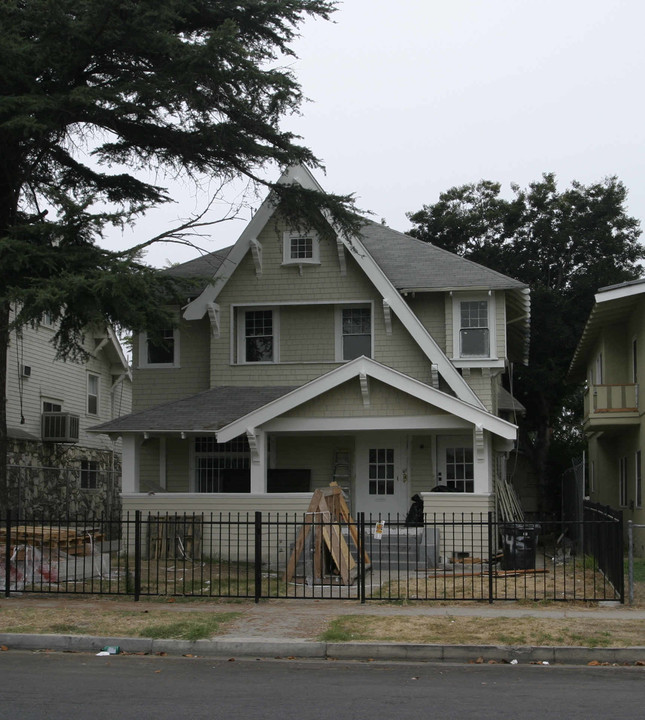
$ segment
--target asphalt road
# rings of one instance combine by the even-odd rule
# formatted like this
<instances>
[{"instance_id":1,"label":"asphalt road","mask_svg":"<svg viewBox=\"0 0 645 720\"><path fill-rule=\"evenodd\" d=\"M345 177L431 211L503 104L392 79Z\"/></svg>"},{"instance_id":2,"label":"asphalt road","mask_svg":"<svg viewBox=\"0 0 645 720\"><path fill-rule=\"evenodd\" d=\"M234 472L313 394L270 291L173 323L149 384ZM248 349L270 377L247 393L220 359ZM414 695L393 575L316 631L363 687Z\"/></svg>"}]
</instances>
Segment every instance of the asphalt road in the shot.
<instances>
[{"instance_id":1,"label":"asphalt road","mask_svg":"<svg viewBox=\"0 0 645 720\"><path fill-rule=\"evenodd\" d=\"M99 657L94 655L11 651L0 653L0 719L23 720L63 719L170 719L251 720L260 719L291 720L330 719L335 720L424 718L430 720L486 718L517 720L537 718L590 719L600 718L631 719L642 717L645 694L645 668L484 665L459 666L405 663L371 663L307 662L283 660L231 661L213 659L127 656Z\"/></svg>"}]
</instances>

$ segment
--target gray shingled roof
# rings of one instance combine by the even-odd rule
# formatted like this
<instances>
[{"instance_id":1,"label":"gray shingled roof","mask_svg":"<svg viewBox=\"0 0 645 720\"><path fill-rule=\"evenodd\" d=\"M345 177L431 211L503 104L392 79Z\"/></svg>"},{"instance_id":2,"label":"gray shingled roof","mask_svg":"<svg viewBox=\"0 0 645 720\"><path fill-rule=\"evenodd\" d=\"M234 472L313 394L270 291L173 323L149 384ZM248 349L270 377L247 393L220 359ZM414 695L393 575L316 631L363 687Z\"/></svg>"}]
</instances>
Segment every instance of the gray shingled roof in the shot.
<instances>
[{"instance_id":1,"label":"gray shingled roof","mask_svg":"<svg viewBox=\"0 0 645 720\"><path fill-rule=\"evenodd\" d=\"M295 389L291 386L279 386L243 387L220 386L180 400L167 403L115 419L91 428L91 432L112 433L145 432L212 432L219 429Z\"/></svg>"},{"instance_id":2,"label":"gray shingled roof","mask_svg":"<svg viewBox=\"0 0 645 720\"><path fill-rule=\"evenodd\" d=\"M526 285L481 265L377 223L367 221L361 232L361 240L370 254L399 291L442 291L456 289L491 290L524 289ZM167 269L166 273L179 278L198 278L207 281L214 276L230 251L228 247Z\"/></svg>"},{"instance_id":3,"label":"gray shingled roof","mask_svg":"<svg viewBox=\"0 0 645 720\"><path fill-rule=\"evenodd\" d=\"M525 284L471 261L432 245L373 222L369 222L362 230L362 241L370 254L383 270L394 285L400 291L442 291L456 289L491 290L524 289Z\"/></svg>"},{"instance_id":4,"label":"gray shingled roof","mask_svg":"<svg viewBox=\"0 0 645 720\"><path fill-rule=\"evenodd\" d=\"M498 387L498 410L500 411L515 412L519 414L523 414L526 412L526 408L508 391L503 387Z\"/></svg>"},{"instance_id":5,"label":"gray shingled roof","mask_svg":"<svg viewBox=\"0 0 645 720\"><path fill-rule=\"evenodd\" d=\"M166 274L184 281L192 279L196 280L195 289L201 291L213 277L225 260L233 246L229 246L178 265L175 265L162 271Z\"/></svg>"}]
</instances>

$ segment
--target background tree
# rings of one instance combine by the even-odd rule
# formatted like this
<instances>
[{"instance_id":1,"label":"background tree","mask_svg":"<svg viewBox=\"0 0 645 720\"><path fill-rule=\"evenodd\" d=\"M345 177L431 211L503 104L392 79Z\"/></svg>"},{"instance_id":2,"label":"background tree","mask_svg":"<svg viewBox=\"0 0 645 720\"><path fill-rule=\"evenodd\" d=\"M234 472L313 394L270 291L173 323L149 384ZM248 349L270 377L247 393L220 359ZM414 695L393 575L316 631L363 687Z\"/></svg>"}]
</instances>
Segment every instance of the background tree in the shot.
<instances>
[{"instance_id":1,"label":"background tree","mask_svg":"<svg viewBox=\"0 0 645 720\"><path fill-rule=\"evenodd\" d=\"M568 367L599 287L637 278L640 271L638 263L645 255L638 241L641 232L638 220L628 216L625 206L627 190L615 176L587 186L575 181L565 191L559 191L554 174L544 174L541 180L530 184L527 190L513 184L511 197L503 198L500 183L485 181L453 188L441 194L438 202L408 216L414 226L410 234L527 283L531 289L531 334L529 367L517 366L514 370L514 393L527 409L526 416L520 422L520 440L544 489L550 481L558 481L562 472L582 450L580 434L572 430L581 419L582 404L579 397L579 389L566 383Z\"/></svg>"},{"instance_id":2,"label":"background tree","mask_svg":"<svg viewBox=\"0 0 645 720\"><path fill-rule=\"evenodd\" d=\"M336 3L323 0L62 0L4 0L0 5L0 509L7 503L6 357L10 330L38 321L46 312L59 322L55 342L61 356L82 356L83 330L95 322L155 331L169 323L164 307L173 290L163 276L139 262L140 252L152 240L146 239L127 252L111 252L95 244L107 224L127 224L150 208L172 200L164 187L142 180L138 171L153 171L160 179L183 174L192 179L204 176L219 182L241 177L260 183L261 171L271 165L284 167L297 163L319 164L313 153L279 125L285 115L297 111L303 99L299 85L285 62L298 27L307 15L329 19ZM356 226L350 198L302 191L296 187L272 186L273 193L303 223L320 225L320 208L327 211L347 230ZM166 238L179 238L192 227L190 222L178 231L165 233Z\"/></svg>"}]
</instances>

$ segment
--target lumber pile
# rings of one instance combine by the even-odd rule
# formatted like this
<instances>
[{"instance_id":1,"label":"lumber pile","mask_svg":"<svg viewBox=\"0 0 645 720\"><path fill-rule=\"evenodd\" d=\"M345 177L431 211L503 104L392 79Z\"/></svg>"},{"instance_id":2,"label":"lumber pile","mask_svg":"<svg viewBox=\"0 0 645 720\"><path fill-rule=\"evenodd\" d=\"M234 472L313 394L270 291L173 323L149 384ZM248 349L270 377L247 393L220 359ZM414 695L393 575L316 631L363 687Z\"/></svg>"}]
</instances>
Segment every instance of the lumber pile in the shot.
<instances>
[{"instance_id":1,"label":"lumber pile","mask_svg":"<svg viewBox=\"0 0 645 720\"><path fill-rule=\"evenodd\" d=\"M11 528L11 546L24 545L35 547L41 550L45 549L77 556L89 555L93 553L95 544L103 539L103 534L94 528L83 529L41 525L22 525ZM4 526L0 531L0 545L5 545L7 536L7 532Z\"/></svg>"}]
</instances>

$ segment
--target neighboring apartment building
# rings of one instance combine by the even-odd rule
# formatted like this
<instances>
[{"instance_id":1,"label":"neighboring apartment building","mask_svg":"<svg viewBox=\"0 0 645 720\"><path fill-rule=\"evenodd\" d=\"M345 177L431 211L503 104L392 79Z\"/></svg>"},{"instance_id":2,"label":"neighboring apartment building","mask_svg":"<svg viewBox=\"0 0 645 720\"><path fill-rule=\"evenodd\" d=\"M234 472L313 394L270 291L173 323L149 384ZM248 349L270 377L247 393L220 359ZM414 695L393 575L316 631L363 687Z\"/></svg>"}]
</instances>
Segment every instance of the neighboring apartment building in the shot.
<instances>
[{"instance_id":1,"label":"neighboring apartment building","mask_svg":"<svg viewBox=\"0 0 645 720\"><path fill-rule=\"evenodd\" d=\"M9 441L8 468L14 508L57 515L62 519L68 513L110 512L120 506L120 442L86 432L89 427L131 412L132 380L129 364L112 329L87 330L84 346L91 355L86 363L58 360L51 340L57 328L47 317L38 324L12 333L8 350L7 417Z\"/></svg>"},{"instance_id":2,"label":"neighboring apartment building","mask_svg":"<svg viewBox=\"0 0 645 720\"><path fill-rule=\"evenodd\" d=\"M166 333L165 342L154 344L143 334L134 344L134 414L93 429L123 437L123 510L198 512L221 511L305 511L314 489L336 480L346 491L354 512L405 514L415 493L423 495L426 512L485 512L495 507L494 478L504 475L504 459L515 443L516 426L500 417L498 399L509 405L501 383L510 362L525 362L528 346L529 298L527 286L491 270L373 222L366 222L359 237L322 237L287 226L277 207L266 200L233 247L172 268L177 277L204 278L201 287L183 308L176 307L178 324ZM314 189L320 187L305 168L293 168L280 179Z\"/></svg>"},{"instance_id":3,"label":"neighboring apartment building","mask_svg":"<svg viewBox=\"0 0 645 720\"><path fill-rule=\"evenodd\" d=\"M569 375L574 382L586 382L583 426L588 442L588 462L585 494L592 500L623 510L624 519L645 525L645 510L643 504L643 450L645 446L645 402L639 391L639 379L645 378L645 278L600 289L572 361ZM645 531L635 534L635 553L645 556Z\"/></svg>"}]
</instances>

